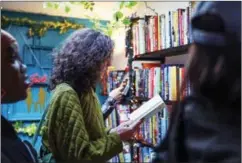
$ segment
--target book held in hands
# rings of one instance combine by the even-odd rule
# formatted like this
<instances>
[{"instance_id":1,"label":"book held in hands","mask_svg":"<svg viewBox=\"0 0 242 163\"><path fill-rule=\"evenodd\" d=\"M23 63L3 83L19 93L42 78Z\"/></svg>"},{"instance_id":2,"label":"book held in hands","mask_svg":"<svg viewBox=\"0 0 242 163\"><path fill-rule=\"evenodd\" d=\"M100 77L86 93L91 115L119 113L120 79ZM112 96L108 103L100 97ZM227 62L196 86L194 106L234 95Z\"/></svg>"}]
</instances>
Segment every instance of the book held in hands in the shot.
<instances>
[{"instance_id":1,"label":"book held in hands","mask_svg":"<svg viewBox=\"0 0 242 163\"><path fill-rule=\"evenodd\" d=\"M140 121L142 119L146 120L150 118L157 113L161 111L162 111L162 109L166 108L166 105L162 98L158 94L156 95L148 101L142 105L137 109L130 114L130 120L133 120L135 122Z\"/></svg>"}]
</instances>

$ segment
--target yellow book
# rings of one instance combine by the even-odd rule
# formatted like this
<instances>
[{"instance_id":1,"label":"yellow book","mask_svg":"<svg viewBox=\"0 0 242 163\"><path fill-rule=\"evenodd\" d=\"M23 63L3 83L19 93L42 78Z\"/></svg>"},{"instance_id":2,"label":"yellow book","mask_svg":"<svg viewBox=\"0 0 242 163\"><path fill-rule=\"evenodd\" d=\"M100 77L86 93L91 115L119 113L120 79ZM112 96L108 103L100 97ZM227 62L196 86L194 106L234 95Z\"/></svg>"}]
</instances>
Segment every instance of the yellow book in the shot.
<instances>
[{"instance_id":1,"label":"yellow book","mask_svg":"<svg viewBox=\"0 0 242 163\"><path fill-rule=\"evenodd\" d=\"M176 85L177 81L176 69L177 71L176 66L172 66L171 71L171 94L172 92L171 100L173 101L177 100L177 83Z\"/></svg>"},{"instance_id":2,"label":"yellow book","mask_svg":"<svg viewBox=\"0 0 242 163\"><path fill-rule=\"evenodd\" d=\"M178 11L173 11L172 13L173 19L172 20L174 21L172 21L174 29L174 38L173 43L174 47L178 46L179 44L179 38L178 23Z\"/></svg>"},{"instance_id":3,"label":"yellow book","mask_svg":"<svg viewBox=\"0 0 242 163\"><path fill-rule=\"evenodd\" d=\"M161 26L160 21L160 16L156 16L158 17L158 28L157 26L158 30L158 50L161 50L161 35L160 24Z\"/></svg>"},{"instance_id":4,"label":"yellow book","mask_svg":"<svg viewBox=\"0 0 242 163\"><path fill-rule=\"evenodd\" d=\"M156 144L156 126L157 122L156 119L156 115L152 117L153 119L152 124L153 128L152 126L153 129L152 130L153 134L152 141L153 144Z\"/></svg>"}]
</instances>

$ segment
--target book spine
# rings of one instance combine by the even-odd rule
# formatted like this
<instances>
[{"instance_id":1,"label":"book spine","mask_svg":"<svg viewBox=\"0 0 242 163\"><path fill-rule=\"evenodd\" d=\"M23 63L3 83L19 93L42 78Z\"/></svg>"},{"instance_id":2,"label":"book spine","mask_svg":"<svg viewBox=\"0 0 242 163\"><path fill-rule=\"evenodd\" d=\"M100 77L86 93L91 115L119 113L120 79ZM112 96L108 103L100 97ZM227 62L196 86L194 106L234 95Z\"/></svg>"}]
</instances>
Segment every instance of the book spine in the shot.
<instances>
[{"instance_id":1,"label":"book spine","mask_svg":"<svg viewBox=\"0 0 242 163\"><path fill-rule=\"evenodd\" d=\"M171 101L172 101L173 97L172 91L173 85L172 80L173 82L172 78L172 74L173 74L172 70L172 66L169 66L168 69L168 73L169 71L168 76L168 86L169 84L168 88L169 96L168 100Z\"/></svg>"},{"instance_id":2,"label":"book spine","mask_svg":"<svg viewBox=\"0 0 242 163\"><path fill-rule=\"evenodd\" d=\"M181 15L180 19L181 27L181 45L184 45L184 20L183 22L184 16L184 11L186 10L182 9L181 10Z\"/></svg>"},{"instance_id":3,"label":"book spine","mask_svg":"<svg viewBox=\"0 0 242 163\"><path fill-rule=\"evenodd\" d=\"M163 132L162 137L161 139L163 140L165 136L166 130L166 120L167 119L163 118L162 118L161 122L162 120L161 126L162 124L162 134Z\"/></svg>"},{"instance_id":4,"label":"book spine","mask_svg":"<svg viewBox=\"0 0 242 163\"><path fill-rule=\"evenodd\" d=\"M184 10L183 11L183 26L184 40L184 45L188 44L188 33L187 18L187 9L186 9Z\"/></svg>"},{"instance_id":5,"label":"book spine","mask_svg":"<svg viewBox=\"0 0 242 163\"><path fill-rule=\"evenodd\" d=\"M147 68L145 71L145 97L147 97L148 99L149 95L149 88L148 90L149 84L149 71Z\"/></svg>"},{"instance_id":6,"label":"book spine","mask_svg":"<svg viewBox=\"0 0 242 163\"><path fill-rule=\"evenodd\" d=\"M154 18L150 18L150 24L149 28L150 42L150 51L153 52L154 50L154 45L153 38L154 40L153 35L153 30L154 22Z\"/></svg>"},{"instance_id":7,"label":"book spine","mask_svg":"<svg viewBox=\"0 0 242 163\"><path fill-rule=\"evenodd\" d=\"M148 49L148 22L149 21L145 22L144 30L145 32L145 52L149 52Z\"/></svg>"},{"instance_id":8,"label":"book spine","mask_svg":"<svg viewBox=\"0 0 242 163\"><path fill-rule=\"evenodd\" d=\"M161 16L158 16L158 21L157 19L158 23L158 27L157 25L158 33L157 35L158 39L158 50L161 50L161 45L162 47L161 43L162 45L161 40Z\"/></svg>"},{"instance_id":9,"label":"book spine","mask_svg":"<svg viewBox=\"0 0 242 163\"><path fill-rule=\"evenodd\" d=\"M172 25L171 29L171 33L172 37L171 36L172 40L172 45L170 46L174 47L175 46L176 38L176 32L175 34L176 30L175 32L176 28L175 30L176 26L175 28L176 22L175 23L176 20L175 15L176 11L172 11L171 14L172 14L171 17L171 25Z\"/></svg>"},{"instance_id":10,"label":"book spine","mask_svg":"<svg viewBox=\"0 0 242 163\"><path fill-rule=\"evenodd\" d=\"M170 35L169 42L169 47L172 47L172 23L171 25L172 21L172 14L171 13L173 12L169 11L169 37Z\"/></svg>"},{"instance_id":11,"label":"book spine","mask_svg":"<svg viewBox=\"0 0 242 163\"><path fill-rule=\"evenodd\" d=\"M162 63L161 68L161 96L164 100L165 98L165 83L164 70L165 67Z\"/></svg>"},{"instance_id":12,"label":"book spine","mask_svg":"<svg viewBox=\"0 0 242 163\"><path fill-rule=\"evenodd\" d=\"M180 20L181 16L181 9L179 9L177 10L178 16L178 20L177 18L178 24L177 22L178 26L178 36L177 39L178 37L178 42L177 46L181 45L181 20L180 22L181 18Z\"/></svg>"},{"instance_id":13,"label":"book spine","mask_svg":"<svg viewBox=\"0 0 242 163\"><path fill-rule=\"evenodd\" d=\"M168 66L166 65L164 70L165 84L165 100L169 100L169 89L168 76Z\"/></svg>"},{"instance_id":14,"label":"book spine","mask_svg":"<svg viewBox=\"0 0 242 163\"><path fill-rule=\"evenodd\" d=\"M151 99L154 95L155 83L154 79L155 77L154 68L151 68L152 79L152 83L151 86L152 84L151 95Z\"/></svg>"},{"instance_id":15,"label":"book spine","mask_svg":"<svg viewBox=\"0 0 242 163\"><path fill-rule=\"evenodd\" d=\"M182 99L182 81L183 83L182 78L182 67L179 67L179 92L181 92L180 95L180 99Z\"/></svg>"},{"instance_id":16,"label":"book spine","mask_svg":"<svg viewBox=\"0 0 242 163\"><path fill-rule=\"evenodd\" d=\"M135 95L138 96L139 96L139 91L140 87L139 89L139 83L140 79L139 78L140 74L139 73L139 69L135 69L134 72L135 70Z\"/></svg>"},{"instance_id":17,"label":"book spine","mask_svg":"<svg viewBox=\"0 0 242 163\"><path fill-rule=\"evenodd\" d=\"M188 39L188 43L191 43L190 34L189 35L190 29L190 25L189 27L190 21L191 12L190 7L187 7L187 23L188 27L187 25L188 30L187 28L188 34L187 33Z\"/></svg>"},{"instance_id":18,"label":"book spine","mask_svg":"<svg viewBox=\"0 0 242 163\"><path fill-rule=\"evenodd\" d=\"M149 72L148 75L149 80L148 81L148 98L151 98L151 94L152 84L152 76L150 68L148 71Z\"/></svg>"},{"instance_id":19,"label":"book spine","mask_svg":"<svg viewBox=\"0 0 242 163\"><path fill-rule=\"evenodd\" d=\"M170 77L171 75L170 81L171 85L170 86L171 93L170 100L172 101L176 101L177 90L176 86L177 78L176 70L176 66L171 66L170 69L171 70Z\"/></svg>"},{"instance_id":20,"label":"book spine","mask_svg":"<svg viewBox=\"0 0 242 163\"><path fill-rule=\"evenodd\" d=\"M158 16L154 16L154 24L153 29L154 29L153 33L154 41L153 39L154 43L154 51L157 51L158 49Z\"/></svg>"},{"instance_id":21,"label":"book spine","mask_svg":"<svg viewBox=\"0 0 242 163\"><path fill-rule=\"evenodd\" d=\"M147 32L148 46L148 52L151 52L151 38L150 34L151 32L150 28L151 24L151 20L149 17L147 27Z\"/></svg>"},{"instance_id":22,"label":"book spine","mask_svg":"<svg viewBox=\"0 0 242 163\"><path fill-rule=\"evenodd\" d=\"M161 40L161 49L165 49L166 47L166 37L165 33L166 35L165 26L165 15L163 14L162 13L160 21L161 31L161 36L160 34Z\"/></svg>"},{"instance_id":23,"label":"book spine","mask_svg":"<svg viewBox=\"0 0 242 163\"><path fill-rule=\"evenodd\" d=\"M169 20L170 15L169 17L169 12L167 12L166 17L166 24L165 22L166 27L166 31L165 35L166 39L166 47L164 48L170 48L170 33L169 22L170 18Z\"/></svg>"},{"instance_id":24,"label":"book spine","mask_svg":"<svg viewBox=\"0 0 242 163\"><path fill-rule=\"evenodd\" d=\"M140 21L139 19L139 35L140 49L140 54L144 54L145 52L145 34L144 36L145 33L144 28L145 24L145 20L141 19Z\"/></svg>"},{"instance_id":25,"label":"book spine","mask_svg":"<svg viewBox=\"0 0 242 163\"><path fill-rule=\"evenodd\" d=\"M179 15L179 9L175 11L175 20L176 18L175 23L176 23L175 26L176 39L175 46L179 46L180 44L180 31L179 33L181 26L180 28Z\"/></svg>"}]
</instances>

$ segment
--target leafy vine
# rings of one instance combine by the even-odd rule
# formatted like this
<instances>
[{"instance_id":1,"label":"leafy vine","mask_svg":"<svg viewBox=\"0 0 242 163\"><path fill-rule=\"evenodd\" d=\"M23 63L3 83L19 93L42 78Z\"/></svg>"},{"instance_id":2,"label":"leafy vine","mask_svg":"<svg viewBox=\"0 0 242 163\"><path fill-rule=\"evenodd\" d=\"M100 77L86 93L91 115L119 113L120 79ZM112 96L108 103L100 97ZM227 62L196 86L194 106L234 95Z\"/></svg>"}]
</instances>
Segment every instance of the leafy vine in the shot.
<instances>
[{"instance_id":1,"label":"leafy vine","mask_svg":"<svg viewBox=\"0 0 242 163\"><path fill-rule=\"evenodd\" d=\"M121 27L124 27L130 25L130 19L124 15L124 9L131 9L139 3L134 1L129 2L123 1L122 2L118 2L119 4L118 9L114 12L113 17L113 19L105 25L102 24L99 17L97 16L92 17L87 15L83 15L87 18L88 18L93 25L93 29L100 31L104 33L109 36L112 36L114 30L116 30ZM88 10L93 11L95 4L95 2L89 1L83 1L79 2L44 2L44 8L48 8L57 9L64 8L65 12L68 13L71 11L71 5L80 5L84 7L84 9Z\"/></svg>"},{"instance_id":2,"label":"leafy vine","mask_svg":"<svg viewBox=\"0 0 242 163\"><path fill-rule=\"evenodd\" d=\"M33 137L36 132L37 128L37 127L36 123L33 123L27 126L24 126L22 121L18 121L14 123L13 126L16 132L19 133L26 134L31 137L32 135ZM43 126L40 131L40 135L42 135L42 132L44 128L44 126Z\"/></svg>"},{"instance_id":3,"label":"leafy vine","mask_svg":"<svg viewBox=\"0 0 242 163\"><path fill-rule=\"evenodd\" d=\"M28 32L28 36L31 37L35 35L42 37L47 31L49 29L55 29L60 31L60 34L66 33L68 29L75 29L84 28L84 25L75 23L65 20L62 21L64 22L58 21L37 21L26 18L11 18L6 16L2 16L1 18L2 26L5 27L11 24L14 25L24 26L28 26L29 27Z\"/></svg>"}]
</instances>

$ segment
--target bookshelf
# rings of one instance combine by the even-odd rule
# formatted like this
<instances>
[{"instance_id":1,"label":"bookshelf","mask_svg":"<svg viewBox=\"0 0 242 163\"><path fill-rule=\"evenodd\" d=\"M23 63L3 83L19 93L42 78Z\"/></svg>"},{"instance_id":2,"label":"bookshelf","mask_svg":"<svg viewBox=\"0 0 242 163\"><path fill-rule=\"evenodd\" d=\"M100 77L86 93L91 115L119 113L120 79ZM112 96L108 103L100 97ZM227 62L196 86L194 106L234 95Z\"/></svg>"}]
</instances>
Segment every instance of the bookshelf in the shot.
<instances>
[{"instance_id":1,"label":"bookshelf","mask_svg":"<svg viewBox=\"0 0 242 163\"><path fill-rule=\"evenodd\" d=\"M165 62L166 57L172 57L180 55L184 55L188 53L188 49L190 45L190 41L188 29L189 18L191 14L191 7L189 6L185 9L178 9L175 11L170 11L166 15L166 19L162 19L164 15L158 16L145 16L144 18L138 17L131 17L131 24L126 34L126 55L128 58L128 64L130 76L130 89L129 97L131 102L130 107L131 108L130 112L132 112L132 106L136 105L137 106L150 99L152 95L147 96L147 92L141 96L137 96L137 87L144 87L144 83L139 86L135 80L144 80L144 78L148 78L148 83L156 78L149 78L150 74L144 76L140 75L139 79L136 77L137 71L133 67L134 61L159 61L161 65L159 73L164 73L164 69L162 69L162 65L166 63ZM146 123L145 126L150 125L151 130L148 129L148 140L143 141L140 146L136 146L135 143L131 145L131 156L132 162L151 162L153 149L157 143L161 141L167 129L169 117L168 114L169 109L167 107L167 111L162 111L162 115L156 115L152 117L150 123ZM168 100L162 97L167 105L172 105L180 101L180 98L184 96L183 92L180 93L179 91L182 86L180 81L182 81L184 72L180 73L179 65L179 68L175 70L175 74L176 78L172 78L177 82L173 82L177 90L176 94L174 93L172 98ZM158 131L156 126L153 125L157 122L163 126L163 121L166 126L157 127L160 129ZM156 134L152 133L154 129L161 133ZM158 29L154 29L156 28L149 25L158 26ZM162 35L166 35L166 38L161 38ZM171 80L171 77L167 77L166 81L167 80ZM147 134L146 132L144 139L147 139ZM150 88L149 85L142 89ZM162 89L166 89L166 84L164 88L162 85ZM166 32L162 26L166 28ZM162 96L162 92L158 94ZM170 68L168 73L171 73ZM173 97L176 96L175 101ZM156 91L151 90L157 93L157 89ZM164 26L164 22L166 23Z\"/></svg>"},{"instance_id":2,"label":"bookshelf","mask_svg":"<svg viewBox=\"0 0 242 163\"><path fill-rule=\"evenodd\" d=\"M183 9L179 8L174 11L168 11L168 13L159 15L152 15L141 17L131 17L130 19L131 23L129 27L126 31L126 38L125 42L126 46L126 56L128 60L129 84L130 89L126 98L128 102L125 106L129 113L133 111L143 103L147 101L159 92L166 104L167 108L158 113L142 124L140 129L134 139L129 144L129 152L124 153L121 159L116 159L111 162L152 162L153 148L164 139L169 124L169 118L170 106L180 101L180 99L189 94L188 87L189 89L189 84L185 84L186 89L185 93L180 91L184 77L184 66L177 64L166 64L166 57L174 57L180 55L185 55L188 53L188 49L190 45L189 30L189 18L192 12L191 6L190 5ZM159 61L159 64L154 67L149 67L142 65L142 68L135 69L134 61ZM160 78L156 78L155 74L160 74ZM141 81L142 85L137 81L145 79L145 82ZM153 86L148 85L152 81ZM171 89L176 89L176 91L171 91ZM165 39L161 37L165 35ZM169 79L168 86L166 84ZM144 70L148 72L141 72ZM169 92L167 96L167 91Z\"/></svg>"}]
</instances>

